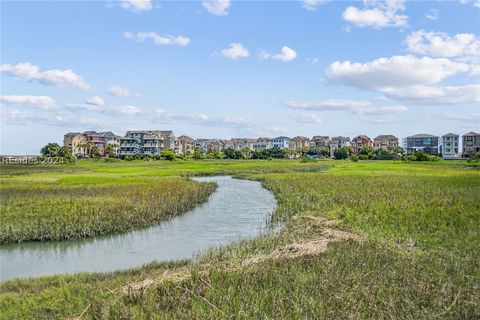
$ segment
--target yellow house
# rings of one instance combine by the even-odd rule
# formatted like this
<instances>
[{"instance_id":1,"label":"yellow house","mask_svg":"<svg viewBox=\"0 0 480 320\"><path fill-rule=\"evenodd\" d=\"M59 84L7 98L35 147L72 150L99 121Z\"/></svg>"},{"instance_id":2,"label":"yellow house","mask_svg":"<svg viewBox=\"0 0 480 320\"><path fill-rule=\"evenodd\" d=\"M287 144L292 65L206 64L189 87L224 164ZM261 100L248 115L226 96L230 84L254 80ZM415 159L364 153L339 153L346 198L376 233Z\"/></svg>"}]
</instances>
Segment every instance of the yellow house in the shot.
<instances>
[{"instance_id":1,"label":"yellow house","mask_svg":"<svg viewBox=\"0 0 480 320\"><path fill-rule=\"evenodd\" d=\"M70 148L72 155L79 155L84 153L83 146L86 142L87 141L86 137L82 134L80 133L70 132L64 135L64 146Z\"/></svg>"}]
</instances>

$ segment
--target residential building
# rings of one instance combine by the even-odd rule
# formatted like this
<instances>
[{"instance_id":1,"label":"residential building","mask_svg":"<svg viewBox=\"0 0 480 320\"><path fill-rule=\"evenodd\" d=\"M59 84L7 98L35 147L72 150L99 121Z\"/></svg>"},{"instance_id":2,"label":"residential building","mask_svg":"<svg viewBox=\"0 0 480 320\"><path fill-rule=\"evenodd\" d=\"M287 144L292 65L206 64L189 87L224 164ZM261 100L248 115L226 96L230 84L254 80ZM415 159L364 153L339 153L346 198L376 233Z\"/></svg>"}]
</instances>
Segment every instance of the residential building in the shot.
<instances>
[{"instance_id":1,"label":"residential building","mask_svg":"<svg viewBox=\"0 0 480 320\"><path fill-rule=\"evenodd\" d=\"M446 159L454 159L459 158L459 134L449 133L447 134L446 134L441 137L440 152L441 153L443 158Z\"/></svg>"},{"instance_id":2,"label":"residential building","mask_svg":"<svg viewBox=\"0 0 480 320\"><path fill-rule=\"evenodd\" d=\"M120 156L135 155L153 155L158 154L165 149L165 140L164 136L161 131L157 130L131 130L133 131L127 131L124 138L123 136L120 140L120 147L119 154Z\"/></svg>"},{"instance_id":3,"label":"residential building","mask_svg":"<svg viewBox=\"0 0 480 320\"><path fill-rule=\"evenodd\" d=\"M399 142L398 138L392 135L380 135L376 137L375 137L373 141L373 150L382 149L386 150L390 149L395 148L399 146Z\"/></svg>"},{"instance_id":4,"label":"residential building","mask_svg":"<svg viewBox=\"0 0 480 320\"><path fill-rule=\"evenodd\" d=\"M164 148L165 140L161 133L162 132L155 131L151 131L145 133L142 138L142 143L140 147L141 148L140 150L143 155L152 155L159 154Z\"/></svg>"},{"instance_id":5,"label":"residential building","mask_svg":"<svg viewBox=\"0 0 480 320\"><path fill-rule=\"evenodd\" d=\"M434 135L426 134L418 134L404 138L403 143L404 150L409 153L420 151L422 151L432 155L439 155L439 137Z\"/></svg>"},{"instance_id":6,"label":"residential building","mask_svg":"<svg viewBox=\"0 0 480 320\"><path fill-rule=\"evenodd\" d=\"M302 136L296 136L289 141L289 149L295 151L301 151L309 148L310 144L310 139L306 137Z\"/></svg>"},{"instance_id":7,"label":"residential building","mask_svg":"<svg viewBox=\"0 0 480 320\"><path fill-rule=\"evenodd\" d=\"M72 155L77 156L83 155L85 151L84 149L84 145L87 141L85 137L82 133L76 132L70 132L64 135L64 141L63 145L71 150Z\"/></svg>"},{"instance_id":8,"label":"residential building","mask_svg":"<svg viewBox=\"0 0 480 320\"><path fill-rule=\"evenodd\" d=\"M310 151L314 152L319 148L327 147L328 148L330 141L329 136L313 136L309 143L309 147Z\"/></svg>"},{"instance_id":9,"label":"residential building","mask_svg":"<svg viewBox=\"0 0 480 320\"><path fill-rule=\"evenodd\" d=\"M271 138L265 137L259 137L253 146L254 151L266 149L270 149L273 147L272 140Z\"/></svg>"},{"instance_id":10,"label":"residential building","mask_svg":"<svg viewBox=\"0 0 480 320\"><path fill-rule=\"evenodd\" d=\"M84 140L77 136L74 138L78 141L79 139L83 141L83 145L89 141L95 145L98 149L100 156L106 156L106 145L111 144L119 145L120 137L109 131L106 132L87 131L81 134L86 138ZM70 141L70 138L67 138L67 144L65 144L65 138L64 141L64 145L68 145ZM84 147L81 153L76 152L77 155L86 151ZM68 135L68 133L64 138ZM72 133L75 134L77 133ZM77 149L78 151L78 146Z\"/></svg>"},{"instance_id":11,"label":"residential building","mask_svg":"<svg viewBox=\"0 0 480 320\"><path fill-rule=\"evenodd\" d=\"M254 150L254 145L257 141L257 139L245 138L233 138L230 140L232 147L236 150L242 150L246 148L251 149L249 150Z\"/></svg>"},{"instance_id":12,"label":"residential building","mask_svg":"<svg viewBox=\"0 0 480 320\"><path fill-rule=\"evenodd\" d=\"M328 147L330 143L330 140L329 136L313 136L311 140L311 142L313 142L315 147Z\"/></svg>"},{"instance_id":13,"label":"residential building","mask_svg":"<svg viewBox=\"0 0 480 320\"><path fill-rule=\"evenodd\" d=\"M349 137L339 136L337 137L332 137L330 140L330 145L329 143L330 151L330 156L333 157L334 157L334 152L339 148L345 147L349 147L351 146L350 139Z\"/></svg>"},{"instance_id":14,"label":"residential building","mask_svg":"<svg viewBox=\"0 0 480 320\"><path fill-rule=\"evenodd\" d=\"M355 137L354 137L351 142L352 148L352 152L357 155L358 155L363 147L373 147L373 145L372 141L368 136L364 135L359 135Z\"/></svg>"},{"instance_id":15,"label":"residential building","mask_svg":"<svg viewBox=\"0 0 480 320\"><path fill-rule=\"evenodd\" d=\"M224 144L221 139L196 139L195 142L195 147L200 148L204 154L206 154L213 151L219 151L223 150L224 146Z\"/></svg>"},{"instance_id":16,"label":"residential building","mask_svg":"<svg viewBox=\"0 0 480 320\"><path fill-rule=\"evenodd\" d=\"M160 133L164 140L164 149L175 151L175 141L176 139L172 131L170 130L166 130L168 131L157 131Z\"/></svg>"},{"instance_id":17,"label":"residential building","mask_svg":"<svg viewBox=\"0 0 480 320\"><path fill-rule=\"evenodd\" d=\"M273 148L286 149L289 147L289 142L291 139L291 138L284 136L279 136L281 137L276 137L272 139L272 146Z\"/></svg>"},{"instance_id":18,"label":"residential building","mask_svg":"<svg viewBox=\"0 0 480 320\"><path fill-rule=\"evenodd\" d=\"M177 138L177 140L179 147L179 153L184 154L189 154L187 153L193 154L195 146L195 140L190 137L186 136L187 135L182 135Z\"/></svg>"},{"instance_id":19,"label":"residential building","mask_svg":"<svg viewBox=\"0 0 480 320\"><path fill-rule=\"evenodd\" d=\"M471 132L464 134L462 137L462 154L464 157L468 157L478 152L480 152L480 134L475 132Z\"/></svg>"}]
</instances>

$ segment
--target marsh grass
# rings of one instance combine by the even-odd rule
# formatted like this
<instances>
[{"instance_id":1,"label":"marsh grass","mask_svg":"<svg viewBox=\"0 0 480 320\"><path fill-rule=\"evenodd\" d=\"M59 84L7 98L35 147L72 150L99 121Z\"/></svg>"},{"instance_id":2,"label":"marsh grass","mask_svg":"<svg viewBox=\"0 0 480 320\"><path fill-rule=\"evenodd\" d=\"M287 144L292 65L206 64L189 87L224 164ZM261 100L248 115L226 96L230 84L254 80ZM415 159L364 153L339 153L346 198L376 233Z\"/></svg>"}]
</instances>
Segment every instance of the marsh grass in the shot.
<instances>
[{"instance_id":1,"label":"marsh grass","mask_svg":"<svg viewBox=\"0 0 480 320\"><path fill-rule=\"evenodd\" d=\"M82 319L341 319L479 319L480 315L480 207L477 197L480 192L480 170L465 167L465 162L443 162L428 164L418 164L398 162L374 162L320 161L313 163L301 163L297 161L247 161L243 162L194 162L155 167L132 163L145 169L129 173L130 178L151 177L157 170L166 175L187 175L209 173L228 173L259 181L274 193L278 202L275 218L285 224L283 230L207 252L197 260L172 263L153 263L137 269L112 273L83 274L8 281L1 285L0 304L0 319L49 319L74 318L83 313ZM324 253L290 259L267 260L244 268L231 268L252 257L271 253L286 245L321 238L326 227L352 232L360 236L362 241L349 240L331 243ZM189 274L178 281L164 281L134 296L125 296L121 289L130 283L163 277L164 273L187 269ZM57 178L68 179L63 173L49 173ZM314 168L327 166L328 172L316 172ZM93 170L99 169L99 164L86 163ZM112 178L125 172L105 173ZM122 168L123 164L116 164L112 169Z\"/></svg>"},{"instance_id":2,"label":"marsh grass","mask_svg":"<svg viewBox=\"0 0 480 320\"><path fill-rule=\"evenodd\" d=\"M179 178L155 179L148 182L113 183L91 184L27 183L2 183L1 190L2 222L0 226L0 243L28 241L61 240L66 240L122 232L154 224L194 208L198 204L206 201L215 188L215 184L203 184Z\"/></svg>"}]
</instances>

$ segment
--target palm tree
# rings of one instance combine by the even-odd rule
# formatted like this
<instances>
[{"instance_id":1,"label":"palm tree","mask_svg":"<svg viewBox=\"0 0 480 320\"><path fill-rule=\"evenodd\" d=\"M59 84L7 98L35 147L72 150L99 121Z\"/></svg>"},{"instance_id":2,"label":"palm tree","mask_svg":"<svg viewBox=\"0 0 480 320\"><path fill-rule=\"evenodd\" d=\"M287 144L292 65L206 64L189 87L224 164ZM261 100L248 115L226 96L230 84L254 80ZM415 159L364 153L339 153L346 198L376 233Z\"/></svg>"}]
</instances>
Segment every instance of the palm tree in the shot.
<instances>
[{"instance_id":1,"label":"palm tree","mask_svg":"<svg viewBox=\"0 0 480 320\"><path fill-rule=\"evenodd\" d=\"M87 155L91 156L92 150L94 146L94 143L91 141L89 140L85 142L82 146L84 149L84 157L85 155L85 150Z\"/></svg>"},{"instance_id":2,"label":"palm tree","mask_svg":"<svg viewBox=\"0 0 480 320\"><path fill-rule=\"evenodd\" d=\"M118 144L112 143L108 143L106 147L106 151L107 157L115 157L117 153L118 147L119 147Z\"/></svg>"}]
</instances>

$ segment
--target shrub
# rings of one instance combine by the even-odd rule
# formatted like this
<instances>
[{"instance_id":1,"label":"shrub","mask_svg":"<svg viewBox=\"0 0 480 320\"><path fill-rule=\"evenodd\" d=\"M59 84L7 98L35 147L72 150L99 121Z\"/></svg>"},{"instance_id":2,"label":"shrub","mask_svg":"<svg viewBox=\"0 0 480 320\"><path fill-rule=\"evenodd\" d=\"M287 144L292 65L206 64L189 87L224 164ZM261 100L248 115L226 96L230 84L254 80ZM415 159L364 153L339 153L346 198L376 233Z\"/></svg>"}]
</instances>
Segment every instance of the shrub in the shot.
<instances>
[{"instance_id":1,"label":"shrub","mask_svg":"<svg viewBox=\"0 0 480 320\"><path fill-rule=\"evenodd\" d=\"M176 158L176 156L174 152L170 150L162 150L160 153L161 157L166 160L171 161L175 160Z\"/></svg>"},{"instance_id":2,"label":"shrub","mask_svg":"<svg viewBox=\"0 0 480 320\"><path fill-rule=\"evenodd\" d=\"M350 160L356 162L360 161L359 160L359 156L358 156L354 154L350 156Z\"/></svg>"},{"instance_id":3,"label":"shrub","mask_svg":"<svg viewBox=\"0 0 480 320\"><path fill-rule=\"evenodd\" d=\"M480 152L478 152L474 154L469 157L468 162L480 162Z\"/></svg>"},{"instance_id":4,"label":"shrub","mask_svg":"<svg viewBox=\"0 0 480 320\"><path fill-rule=\"evenodd\" d=\"M342 148L337 148L334 152L334 158L337 159L347 159L350 153L348 148L346 147L340 147Z\"/></svg>"}]
</instances>

